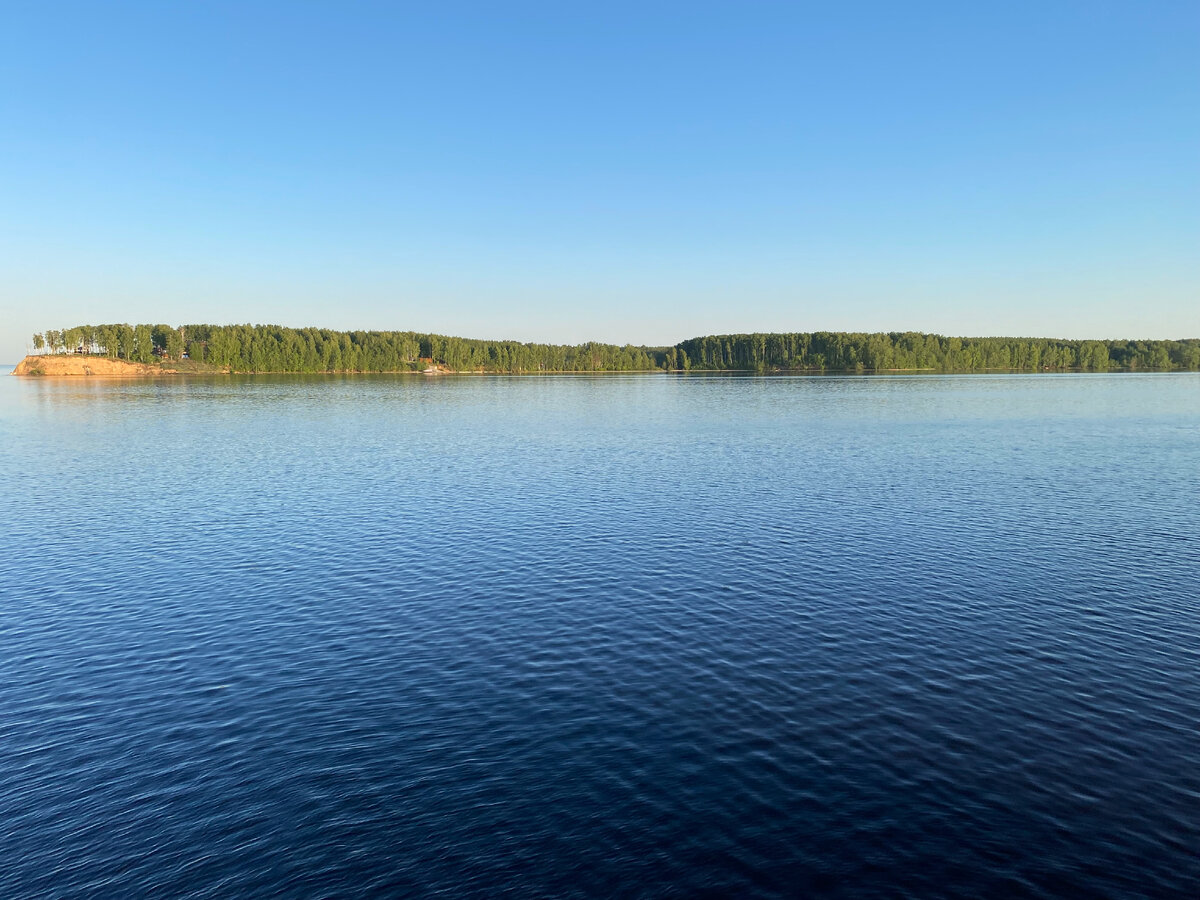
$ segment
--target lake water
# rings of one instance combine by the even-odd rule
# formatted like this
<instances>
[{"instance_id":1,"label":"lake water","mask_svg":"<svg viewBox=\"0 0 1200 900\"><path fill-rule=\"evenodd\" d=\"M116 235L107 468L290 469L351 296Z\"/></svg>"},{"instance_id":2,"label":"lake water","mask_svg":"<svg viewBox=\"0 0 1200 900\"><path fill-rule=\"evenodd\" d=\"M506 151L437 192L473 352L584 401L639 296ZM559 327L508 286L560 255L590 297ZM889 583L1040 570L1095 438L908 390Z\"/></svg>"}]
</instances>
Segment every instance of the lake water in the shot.
<instances>
[{"instance_id":1,"label":"lake water","mask_svg":"<svg viewBox=\"0 0 1200 900\"><path fill-rule=\"evenodd\" d=\"M1200 879L1200 375L919 377L255 377L145 381L0 379L0 498L8 515L0 542L0 897L682 896L1195 896Z\"/></svg>"}]
</instances>

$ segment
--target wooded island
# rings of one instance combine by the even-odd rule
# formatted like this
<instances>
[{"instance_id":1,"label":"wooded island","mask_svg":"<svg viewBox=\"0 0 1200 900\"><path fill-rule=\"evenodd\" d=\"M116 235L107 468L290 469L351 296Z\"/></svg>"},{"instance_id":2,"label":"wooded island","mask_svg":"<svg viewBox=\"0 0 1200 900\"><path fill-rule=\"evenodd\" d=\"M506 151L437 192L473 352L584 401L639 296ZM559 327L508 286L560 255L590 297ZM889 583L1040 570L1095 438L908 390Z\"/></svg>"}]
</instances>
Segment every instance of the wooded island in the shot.
<instances>
[{"instance_id":1,"label":"wooded island","mask_svg":"<svg viewBox=\"0 0 1200 900\"><path fill-rule=\"evenodd\" d=\"M680 371L697 370L768 372L1027 371L1200 370L1200 339L1150 341L948 337L914 332L866 333L825 332L732 334L690 338L670 347L622 346L590 342L574 346L471 339L406 331L338 331L270 325L139 325L117 324L49 330L32 336L36 354L74 354L193 372L283 373L390 372L436 371L514 373ZM37 356L27 358L34 370Z\"/></svg>"}]
</instances>

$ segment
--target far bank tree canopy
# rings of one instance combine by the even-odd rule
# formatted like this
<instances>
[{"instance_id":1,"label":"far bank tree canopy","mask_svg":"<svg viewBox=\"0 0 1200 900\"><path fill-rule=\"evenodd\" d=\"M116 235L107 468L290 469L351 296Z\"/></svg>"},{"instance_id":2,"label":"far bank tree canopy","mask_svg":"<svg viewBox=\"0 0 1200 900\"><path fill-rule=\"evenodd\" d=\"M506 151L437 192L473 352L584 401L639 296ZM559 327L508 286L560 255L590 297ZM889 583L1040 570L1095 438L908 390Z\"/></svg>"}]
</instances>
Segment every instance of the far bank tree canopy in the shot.
<instances>
[{"instance_id":1,"label":"far bank tree canopy","mask_svg":"<svg viewBox=\"0 0 1200 900\"><path fill-rule=\"evenodd\" d=\"M1038 338L962 338L912 332L868 333L815 332L718 335L692 338L669 347L600 344L560 345L483 340L401 331L337 331L269 325L145 325L114 324L50 330L32 336L35 349L56 353L80 352L146 363L162 358L179 359L186 352L191 359L235 372L399 372L420 370L431 362L456 371L527 373L678 370L849 372L923 371L970 372L989 370L1200 370L1200 339L1171 341L1065 340Z\"/></svg>"}]
</instances>

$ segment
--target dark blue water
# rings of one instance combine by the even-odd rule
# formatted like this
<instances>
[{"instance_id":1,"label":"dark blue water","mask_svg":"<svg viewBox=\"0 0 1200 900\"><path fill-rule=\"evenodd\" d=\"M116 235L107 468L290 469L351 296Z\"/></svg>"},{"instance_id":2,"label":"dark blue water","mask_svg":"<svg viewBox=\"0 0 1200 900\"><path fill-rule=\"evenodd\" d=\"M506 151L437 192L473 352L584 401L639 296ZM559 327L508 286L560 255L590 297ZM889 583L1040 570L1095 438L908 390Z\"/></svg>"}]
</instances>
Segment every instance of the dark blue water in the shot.
<instances>
[{"instance_id":1,"label":"dark blue water","mask_svg":"<svg viewBox=\"0 0 1200 900\"><path fill-rule=\"evenodd\" d=\"M1200 877L1200 379L1198 375L861 378L278 378L154 381L0 379L0 832L0 897L686 896L1195 896Z\"/></svg>"}]
</instances>

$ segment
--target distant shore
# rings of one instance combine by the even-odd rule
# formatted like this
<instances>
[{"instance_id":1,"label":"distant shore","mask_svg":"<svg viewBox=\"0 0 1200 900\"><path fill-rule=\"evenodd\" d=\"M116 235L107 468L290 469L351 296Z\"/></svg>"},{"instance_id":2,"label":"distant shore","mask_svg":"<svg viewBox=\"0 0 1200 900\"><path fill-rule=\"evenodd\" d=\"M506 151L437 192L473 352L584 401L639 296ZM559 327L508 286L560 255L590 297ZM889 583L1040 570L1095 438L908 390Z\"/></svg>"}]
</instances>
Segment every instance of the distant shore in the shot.
<instances>
[{"instance_id":1,"label":"distant shore","mask_svg":"<svg viewBox=\"0 0 1200 900\"><path fill-rule=\"evenodd\" d=\"M669 374L750 375L770 376L777 375L810 376L958 374L1058 374L1095 372L1081 367L1046 368L1041 370L1000 367L958 370L927 367L866 369L804 368L771 367L754 369L709 368L629 370L598 370L504 371L481 369L454 370L444 365L435 364L422 368L366 371L353 369L328 370L321 372L300 372L285 370L271 370L235 373L261 375L345 375L482 376L493 375L548 376L577 375L665 375ZM8 374L27 377L149 378L167 376L206 376L235 374L231 369L191 360L164 360L152 363L133 362L104 356L75 354L26 355ZM1135 368L1109 368L1110 373L1133 372Z\"/></svg>"},{"instance_id":2,"label":"distant shore","mask_svg":"<svg viewBox=\"0 0 1200 900\"><path fill-rule=\"evenodd\" d=\"M917 332L804 332L707 335L687 339L669 347L590 343L559 345L476 339L409 331L336 331L312 327L296 328L279 325L130 325L125 323L53 329L32 335L33 352L55 357L101 359L151 367L111 374L323 373L536 374L558 373L727 371L763 374L937 372L1200 370L1200 339L1164 340L1111 340L1004 337L953 337ZM86 361L66 363L62 374L99 374L95 366ZM23 371L51 374L51 369L35 357Z\"/></svg>"}]
</instances>

